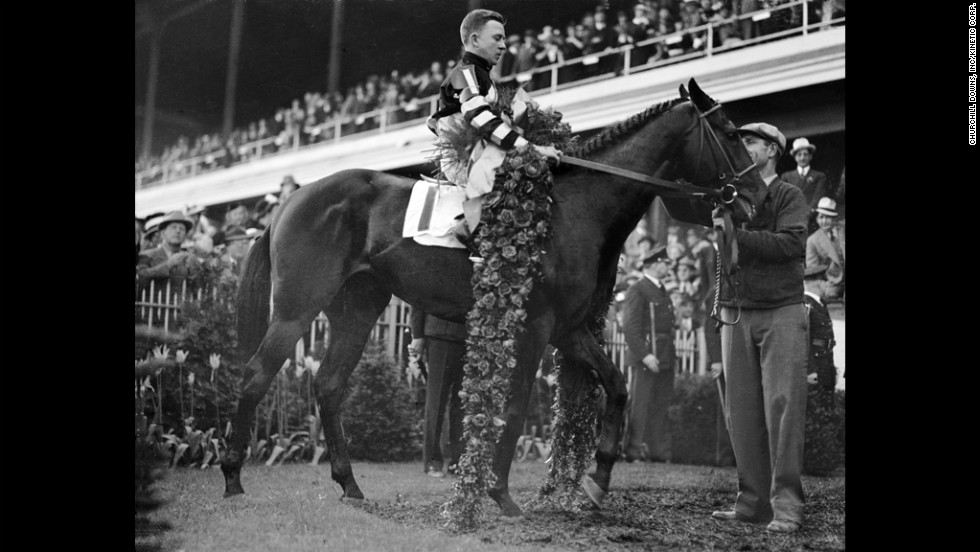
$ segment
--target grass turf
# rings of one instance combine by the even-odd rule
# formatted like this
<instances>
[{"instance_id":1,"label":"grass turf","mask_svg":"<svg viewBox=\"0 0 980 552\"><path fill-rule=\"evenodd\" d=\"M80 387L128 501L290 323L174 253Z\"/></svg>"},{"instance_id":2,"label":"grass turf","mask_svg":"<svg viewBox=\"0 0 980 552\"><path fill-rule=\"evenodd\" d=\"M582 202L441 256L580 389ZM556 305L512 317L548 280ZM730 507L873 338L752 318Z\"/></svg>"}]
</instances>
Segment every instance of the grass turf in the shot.
<instances>
[{"instance_id":1,"label":"grass turf","mask_svg":"<svg viewBox=\"0 0 980 552\"><path fill-rule=\"evenodd\" d=\"M488 497L481 512L480 527L472 533L454 534L446 529L439 509L452 495L453 478L437 479L422 474L421 463L354 463L354 471L366 501L339 501L340 489L330 478L329 465L289 464L273 467L249 463L242 472L246 495L223 499L223 478L219 469L169 469L155 487L164 505L150 516L153 521L168 522L171 528L137 539L138 547L177 550L295 551L330 550L384 551L421 550L427 551L574 550L626 551L641 550L841 550L845 549L844 478L803 477L807 497L806 522L802 531L789 535L768 535L763 525L719 522L710 518L711 510L731 508L735 495L736 476L733 468L638 463L616 465L612 487L602 510L561 511L548 507L528 508L524 517L515 520L499 516L496 506ZM514 462L509 483L515 500L522 505L533 497L545 479L547 467L539 462Z\"/></svg>"}]
</instances>

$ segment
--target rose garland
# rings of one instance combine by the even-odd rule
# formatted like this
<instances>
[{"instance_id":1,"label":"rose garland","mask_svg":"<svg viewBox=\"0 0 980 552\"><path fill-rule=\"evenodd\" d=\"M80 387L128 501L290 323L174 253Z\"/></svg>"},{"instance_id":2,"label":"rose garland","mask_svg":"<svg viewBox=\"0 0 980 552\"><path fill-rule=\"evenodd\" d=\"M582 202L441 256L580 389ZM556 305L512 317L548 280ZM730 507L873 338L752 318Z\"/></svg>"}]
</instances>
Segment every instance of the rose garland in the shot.
<instances>
[{"instance_id":1,"label":"rose garland","mask_svg":"<svg viewBox=\"0 0 980 552\"><path fill-rule=\"evenodd\" d=\"M593 460L596 448L596 436L595 432L598 416L601 389L595 376L578 371L566 372L561 370L563 358L560 352L556 351L552 371L557 381L553 410L552 452L547 480L529 506L538 507L553 502L563 509L580 509L590 505L579 492L579 483ZM611 293L606 303L598 302L593 306L589 329L600 345L604 345L605 315L612 298Z\"/></svg>"},{"instance_id":2,"label":"rose garland","mask_svg":"<svg viewBox=\"0 0 980 552\"><path fill-rule=\"evenodd\" d=\"M495 447L506 421L505 405L510 389L512 371L516 366L515 341L523 331L527 314L526 307L534 283L540 275L540 260L550 229L552 175L546 159L529 146L510 151L497 171L493 189L484 196L481 220L473 238L485 263L474 268L473 281L474 303L467 316L467 350L461 394L464 406L463 435L466 449L458 464L458 478L454 484L454 495L444 507L443 514L455 529L467 531L475 528L480 502L497 480L492 470ZM541 110L531 101L521 130L531 143L567 149L575 144L569 126L561 122L561 114L549 109ZM436 146L436 159L467 160L471 146L480 138L467 124L443 132ZM498 94L498 101L492 110L511 121L514 90L503 89Z\"/></svg>"}]
</instances>

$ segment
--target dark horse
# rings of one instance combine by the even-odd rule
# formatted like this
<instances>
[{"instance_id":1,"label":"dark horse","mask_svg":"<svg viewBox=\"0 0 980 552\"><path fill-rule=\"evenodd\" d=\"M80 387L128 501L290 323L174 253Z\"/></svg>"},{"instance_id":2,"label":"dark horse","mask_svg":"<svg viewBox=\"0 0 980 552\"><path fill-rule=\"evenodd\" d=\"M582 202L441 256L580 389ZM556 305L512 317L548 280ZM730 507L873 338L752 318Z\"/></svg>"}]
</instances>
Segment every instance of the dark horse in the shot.
<instances>
[{"instance_id":1,"label":"dark horse","mask_svg":"<svg viewBox=\"0 0 980 552\"><path fill-rule=\"evenodd\" d=\"M345 170L298 189L283 205L248 254L238 298L238 336L243 353L255 352L247 364L244 388L233 424L233 439L221 465L226 484L225 497L243 493L240 474L255 408L310 323L322 310L330 320L331 339L314 384L330 455L332 478L343 488L343 498L364 498L352 472L339 412L347 381L359 360L373 326L393 295L437 317L462 323L473 302L471 283L472 267L465 250L423 246L401 236L404 216L414 180L371 170ZM624 378L587 327L594 304L608 305L622 245L659 192L655 185L565 165L555 169L550 241L544 248L541 280L535 284L527 309L526 330L516 346L517 362L503 432L498 444L493 468L497 483L488 492L507 516L522 514L508 492L509 471L539 359L548 343L563 353L563 369L596 374L606 395L592 483L608 493L612 467L617 458L627 393ZM572 154L596 162L669 180L684 178L705 189L720 189L737 172L747 172L740 186L740 200L757 207L763 184L733 125L692 79L689 93L681 85L680 98L661 103L609 128ZM673 217L710 225L710 206L702 199L665 199Z\"/></svg>"}]
</instances>

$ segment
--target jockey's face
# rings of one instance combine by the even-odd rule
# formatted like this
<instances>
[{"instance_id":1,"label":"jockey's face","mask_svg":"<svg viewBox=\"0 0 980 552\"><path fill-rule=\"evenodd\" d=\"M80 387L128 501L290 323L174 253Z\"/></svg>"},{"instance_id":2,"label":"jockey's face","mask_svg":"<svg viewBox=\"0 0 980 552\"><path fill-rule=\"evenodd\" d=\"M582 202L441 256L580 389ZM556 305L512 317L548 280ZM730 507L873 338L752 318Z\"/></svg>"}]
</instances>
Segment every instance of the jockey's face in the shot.
<instances>
[{"instance_id":1,"label":"jockey's face","mask_svg":"<svg viewBox=\"0 0 980 552\"><path fill-rule=\"evenodd\" d=\"M502 54L507 48L505 40L506 37L503 25L499 21L491 20L487 22L479 33L472 33L466 46L466 50L482 57L494 65L498 62Z\"/></svg>"}]
</instances>

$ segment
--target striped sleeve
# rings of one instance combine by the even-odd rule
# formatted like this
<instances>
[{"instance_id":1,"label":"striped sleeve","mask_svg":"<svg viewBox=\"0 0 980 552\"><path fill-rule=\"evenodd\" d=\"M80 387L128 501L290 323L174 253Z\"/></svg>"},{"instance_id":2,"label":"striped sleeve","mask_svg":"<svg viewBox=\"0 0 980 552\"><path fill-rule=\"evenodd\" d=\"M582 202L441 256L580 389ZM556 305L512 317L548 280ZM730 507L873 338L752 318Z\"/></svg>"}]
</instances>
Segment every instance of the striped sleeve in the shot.
<instances>
[{"instance_id":1,"label":"striped sleeve","mask_svg":"<svg viewBox=\"0 0 980 552\"><path fill-rule=\"evenodd\" d=\"M516 147L523 147L529 143L522 137L503 120L492 112L484 96L479 94L479 87L471 68L464 68L463 73L468 86L460 93L461 111L466 121L482 133L486 137L494 143L506 150Z\"/></svg>"}]
</instances>

